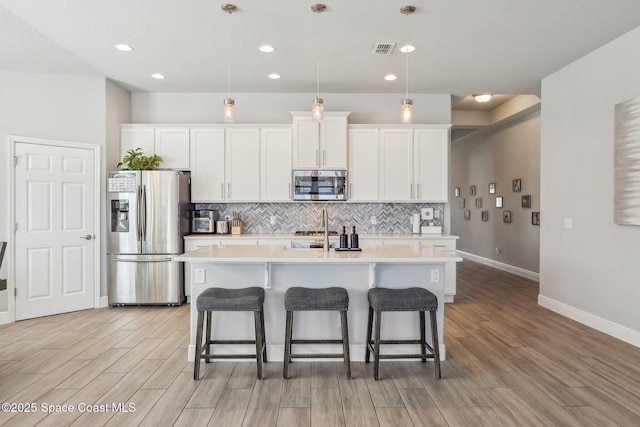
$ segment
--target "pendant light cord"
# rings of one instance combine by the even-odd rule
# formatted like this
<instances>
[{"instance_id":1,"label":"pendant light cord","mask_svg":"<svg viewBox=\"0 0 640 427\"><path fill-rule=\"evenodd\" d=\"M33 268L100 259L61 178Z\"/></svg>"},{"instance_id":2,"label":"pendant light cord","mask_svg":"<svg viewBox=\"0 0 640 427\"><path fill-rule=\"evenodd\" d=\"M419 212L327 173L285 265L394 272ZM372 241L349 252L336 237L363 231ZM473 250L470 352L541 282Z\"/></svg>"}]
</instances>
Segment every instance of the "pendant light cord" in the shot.
<instances>
[{"instance_id":1,"label":"pendant light cord","mask_svg":"<svg viewBox=\"0 0 640 427\"><path fill-rule=\"evenodd\" d=\"M319 99L319 82L320 64L320 49L318 46L317 51L317 96Z\"/></svg>"},{"instance_id":2,"label":"pendant light cord","mask_svg":"<svg viewBox=\"0 0 640 427\"><path fill-rule=\"evenodd\" d=\"M405 99L408 99L408 84L409 80L408 63L409 54L407 51L405 58Z\"/></svg>"}]
</instances>

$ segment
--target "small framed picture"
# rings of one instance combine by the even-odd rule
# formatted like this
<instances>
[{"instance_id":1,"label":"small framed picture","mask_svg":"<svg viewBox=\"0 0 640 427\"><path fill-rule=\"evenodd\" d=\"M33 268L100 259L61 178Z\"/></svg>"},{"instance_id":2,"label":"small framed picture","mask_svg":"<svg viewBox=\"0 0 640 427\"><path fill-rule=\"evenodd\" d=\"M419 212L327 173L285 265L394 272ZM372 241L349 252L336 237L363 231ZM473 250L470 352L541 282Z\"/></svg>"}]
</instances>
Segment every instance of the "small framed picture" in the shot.
<instances>
[{"instance_id":1,"label":"small framed picture","mask_svg":"<svg viewBox=\"0 0 640 427\"><path fill-rule=\"evenodd\" d=\"M540 224L540 212L532 212L532 225L536 225L539 226Z\"/></svg>"},{"instance_id":2,"label":"small framed picture","mask_svg":"<svg viewBox=\"0 0 640 427\"><path fill-rule=\"evenodd\" d=\"M465 207L465 199L463 198L461 199L459 199L459 207L460 209L464 209Z\"/></svg>"},{"instance_id":3,"label":"small framed picture","mask_svg":"<svg viewBox=\"0 0 640 427\"><path fill-rule=\"evenodd\" d=\"M489 183L488 188L489 195L490 194L495 194L496 192L496 183Z\"/></svg>"},{"instance_id":4,"label":"small framed picture","mask_svg":"<svg viewBox=\"0 0 640 427\"><path fill-rule=\"evenodd\" d=\"M466 220L470 220L470 212L469 210L465 210L464 213L464 219Z\"/></svg>"},{"instance_id":5,"label":"small framed picture","mask_svg":"<svg viewBox=\"0 0 640 427\"><path fill-rule=\"evenodd\" d=\"M487 222L489 219L489 212L485 210L481 212L481 217L482 221Z\"/></svg>"},{"instance_id":6,"label":"small framed picture","mask_svg":"<svg viewBox=\"0 0 640 427\"><path fill-rule=\"evenodd\" d=\"M454 190L454 195L455 197L459 197L460 195L460 187L455 187Z\"/></svg>"},{"instance_id":7,"label":"small framed picture","mask_svg":"<svg viewBox=\"0 0 640 427\"><path fill-rule=\"evenodd\" d=\"M471 196L475 196L476 194L476 186L474 185L472 186L470 186L470 194Z\"/></svg>"},{"instance_id":8,"label":"small framed picture","mask_svg":"<svg viewBox=\"0 0 640 427\"><path fill-rule=\"evenodd\" d=\"M524 195L522 196L522 200L521 202L522 208L531 208L531 196L529 195Z\"/></svg>"},{"instance_id":9,"label":"small framed picture","mask_svg":"<svg viewBox=\"0 0 640 427\"><path fill-rule=\"evenodd\" d=\"M512 182L512 191L515 192L520 192L521 190L521 179L514 179Z\"/></svg>"},{"instance_id":10,"label":"small framed picture","mask_svg":"<svg viewBox=\"0 0 640 427\"><path fill-rule=\"evenodd\" d=\"M497 196L495 199L495 204L496 208L502 208L503 206L503 197L501 196Z\"/></svg>"},{"instance_id":11,"label":"small framed picture","mask_svg":"<svg viewBox=\"0 0 640 427\"><path fill-rule=\"evenodd\" d=\"M511 211L504 211L503 214L503 222L506 223L511 223Z\"/></svg>"},{"instance_id":12,"label":"small framed picture","mask_svg":"<svg viewBox=\"0 0 640 427\"><path fill-rule=\"evenodd\" d=\"M475 199L475 207L477 208L481 208L482 206L482 198L479 197Z\"/></svg>"}]
</instances>

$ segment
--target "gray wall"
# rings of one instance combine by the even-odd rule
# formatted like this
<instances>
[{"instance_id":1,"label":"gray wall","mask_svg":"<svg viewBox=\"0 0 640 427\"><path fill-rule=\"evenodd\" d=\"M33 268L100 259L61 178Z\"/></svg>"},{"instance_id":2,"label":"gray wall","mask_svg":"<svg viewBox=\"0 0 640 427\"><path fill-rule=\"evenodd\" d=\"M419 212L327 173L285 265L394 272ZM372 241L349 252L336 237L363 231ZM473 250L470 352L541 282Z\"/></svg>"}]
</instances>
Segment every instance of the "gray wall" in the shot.
<instances>
[{"instance_id":1,"label":"gray wall","mask_svg":"<svg viewBox=\"0 0 640 427\"><path fill-rule=\"evenodd\" d=\"M640 231L640 227L615 225L613 221L613 159L614 105L640 95L640 56L637 49L640 44L640 28L637 28L544 79L542 85L541 181L543 214L541 228L540 303L571 317L640 346ZM573 227L569 229L564 228L564 218L571 218Z\"/></svg>"},{"instance_id":2,"label":"gray wall","mask_svg":"<svg viewBox=\"0 0 640 427\"><path fill-rule=\"evenodd\" d=\"M531 213L540 210L540 112L535 112L505 125L480 131L452 144L451 153L451 191L450 195L451 211L451 233L460 236L457 246L459 250L535 273L539 272L539 227L531 224ZM512 179L521 179L522 192L512 192ZM521 199L523 195L531 195L531 208L522 208ZM495 196L503 196L503 208L495 208ZM488 194L488 183L496 182L496 194ZM511 211L511 223L503 222L503 211ZM482 208L475 208L475 198L482 198ZM481 221L481 213L488 210L488 222ZM476 196L470 196L470 185L476 185ZM460 197L456 198L453 192L454 187L460 187ZM464 220L463 211L470 210L470 220ZM465 199L465 209L459 208L459 199Z\"/></svg>"}]
</instances>

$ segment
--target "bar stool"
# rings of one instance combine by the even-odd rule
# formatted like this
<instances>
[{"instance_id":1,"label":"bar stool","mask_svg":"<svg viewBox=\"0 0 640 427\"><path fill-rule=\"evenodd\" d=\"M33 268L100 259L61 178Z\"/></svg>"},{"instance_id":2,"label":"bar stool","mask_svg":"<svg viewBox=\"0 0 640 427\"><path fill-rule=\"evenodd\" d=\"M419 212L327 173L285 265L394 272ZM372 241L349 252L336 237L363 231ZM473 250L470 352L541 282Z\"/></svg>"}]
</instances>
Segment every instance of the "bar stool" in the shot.
<instances>
[{"instance_id":1,"label":"bar stool","mask_svg":"<svg viewBox=\"0 0 640 427\"><path fill-rule=\"evenodd\" d=\"M259 287L250 287L238 289L216 288L208 288L199 295L196 301L198 316L196 335L196 344L194 370L194 380L199 380L200 359L204 359L207 364L214 359L257 358L257 379L263 379L262 365L267 362L267 355L265 337L264 308L265 290ZM213 311L254 311L255 340L211 340L211 320ZM255 354L241 354L213 355L213 344L255 344L256 348ZM203 344L202 340L203 326L206 316L206 336Z\"/></svg>"},{"instance_id":2,"label":"bar stool","mask_svg":"<svg viewBox=\"0 0 640 427\"><path fill-rule=\"evenodd\" d=\"M365 363L369 363L371 353L374 359L374 379L378 381L379 363L380 359L395 359L420 358L424 364L427 358L434 359L436 380L441 378L439 347L436 313L438 306L437 297L431 292L422 288L413 287L402 289L374 288L368 291L369 311ZM382 311L418 311L420 324L420 340L380 340L381 322L381 315ZM381 355L380 350L380 344L420 344L421 352L416 354ZM425 314L429 310L432 341L432 346L426 342L426 321ZM372 339L374 312L376 328L374 338Z\"/></svg>"},{"instance_id":3,"label":"bar stool","mask_svg":"<svg viewBox=\"0 0 640 427\"><path fill-rule=\"evenodd\" d=\"M283 369L283 378L288 378L288 366L293 358L344 358L347 380L351 378L347 314L349 299L346 289L337 287L322 288L318 289L299 287L293 287L288 289L285 295L286 322L285 339L285 349ZM338 340L300 339L293 339L293 311L341 311L341 321L342 339ZM340 342L343 346L343 353L335 354L292 354L292 344L336 344Z\"/></svg>"}]
</instances>

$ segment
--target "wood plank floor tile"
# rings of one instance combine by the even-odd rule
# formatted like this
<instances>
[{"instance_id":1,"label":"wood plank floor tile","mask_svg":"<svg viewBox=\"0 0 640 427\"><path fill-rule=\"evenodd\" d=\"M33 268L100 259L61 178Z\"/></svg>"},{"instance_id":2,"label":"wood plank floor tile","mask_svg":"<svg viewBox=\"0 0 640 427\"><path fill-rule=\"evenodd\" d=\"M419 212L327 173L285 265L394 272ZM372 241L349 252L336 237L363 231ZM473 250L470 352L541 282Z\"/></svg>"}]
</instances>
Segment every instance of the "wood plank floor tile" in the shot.
<instances>
[{"instance_id":1,"label":"wood plank floor tile","mask_svg":"<svg viewBox=\"0 0 640 427\"><path fill-rule=\"evenodd\" d=\"M311 427L330 427L345 426L345 422L339 388L311 388Z\"/></svg>"},{"instance_id":2,"label":"wood plank floor tile","mask_svg":"<svg viewBox=\"0 0 640 427\"><path fill-rule=\"evenodd\" d=\"M380 427L413 427L414 425L408 412L406 408L393 408L377 407L375 410L379 423Z\"/></svg>"},{"instance_id":3,"label":"wood plank floor tile","mask_svg":"<svg viewBox=\"0 0 640 427\"><path fill-rule=\"evenodd\" d=\"M489 390L489 392L492 398L500 407L506 413L515 421L517 425L524 426L549 426L545 419L541 416L523 400L519 396L516 392L509 388L493 388Z\"/></svg>"},{"instance_id":4,"label":"wood plank floor tile","mask_svg":"<svg viewBox=\"0 0 640 427\"><path fill-rule=\"evenodd\" d=\"M345 423L348 426L354 426L373 427L379 424L364 374L361 368L360 364L352 364L352 377L350 380L345 377L342 372L339 375L339 383L342 401Z\"/></svg>"},{"instance_id":5,"label":"wood plank floor tile","mask_svg":"<svg viewBox=\"0 0 640 427\"><path fill-rule=\"evenodd\" d=\"M228 387L233 388L253 388L257 379L257 367L256 363L250 362L240 362L235 365L234 370L229 380ZM216 363L211 363L209 369L215 369ZM201 363L202 366L205 363Z\"/></svg>"},{"instance_id":6,"label":"wood plank floor tile","mask_svg":"<svg viewBox=\"0 0 640 427\"><path fill-rule=\"evenodd\" d=\"M80 389L84 387L96 377L103 372L128 352L128 349L112 349L108 350L102 355L93 361L85 360L73 360L72 363L76 363L76 367L84 366L84 368L75 368L75 373L68 378L68 379L58 386L58 388Z\"/></svg>"},{"instance_id":7,"label":"wood plank floor tile","mask_svg":"<svg viewBox=\"0 0 640 427\"><path fill-rule=\"evenodd\" d=\"M415 426L447 426L447 422L434 402L426 389L398 389L399 392L406 408Z\"/></svg>"},{"instance_id":8,"label":"wood plank floor tile","mask_svg":"<svg viewBox=\"0 0 640 427\"><path fill-rule=\"evenodd\" d=\"M170 385L180 373L184 371L185 364L187 366L186 355L186 349L175 349L166 360L158 359L144 359L147 360L157 360L161 364L159 369L155 372L153 374L142 387L143 388L167 389ZM202 363L200 378L202 379L206 370L207 364Z\"/></svg>"},{"instance_id":9,"label":"wood plank floor tile","mask_svg":"<svg viewBox=\"0 0 640 427\"><path fill-rule=\"evenodd\" d=\"M172 425L177 419L196 389L198 384L194 381L192 376L187 373L181 373L170 386L162 395L162 396L144 419L140 426L145 426L154 427L162 425Z\"/></svg>"},{"instance_id":10,"label":"wood plank floor tile","mask_svg":"<svg viewBox=\"0 0 640 427\"><path fill-rule=\"evenodd\" d=\"M371 395L373 404L375 408L385 407L389 408L394 407L404 407L404 404L400 395L391 376L386 370L385 363L380 363L379 376L379 380L375 381L373 377L373 363L367 364L363 363L362 366L369 391Z\"/></svg>"},{"instance_id":11,"label":"wood plank floor tile","mask_svg":"<svg viewBox=\"0 0 640 427\"><path fill-rule=\"evenodd\" d=\"M264 379L257 381L253 389L253 392L246 411L243 426L248 427L253 426L276 427L277 423L284 379L282 377L279 364L272 363L264 365Z\"/></svg>"},{"instance_id":12,"label":"wood plank floor tile","mask_svg":"<svg viewBox=\"0 0 640 427\"><path fill-rule=\"evenodd\" d=\"M214 408L184 408L179 417L176 421L173 427L191 427L206 426L212 417L214 412Z\"/></svg>"},{"instance_id":13,"label":"wood plank floor tile","mask_svg":"<svg viewBox=\"0 0 640 427\"><path fill-rule=\"evenodd\" d=\"M309 408L311 403L311 363L293 363L289 365L288 379L283 382L282 396L280 405L282 408L286 407ZM279 375L282 376L281 369Z\"/></svg>"},{"instance_id":14,"label":"wood plank floor tile","mask_svg":"<svg viewBox=\"0 0 640 427\"><path fill-rule=\"evenodd\" d=\"M278 422L277 427L310 427L311 423L310 416L310 408L296 407L282 407L279 411Z\"/></svg>"},{"instance_id":15,"label":"wood plank floor tile","mask_svg":"<svg viewBox=\"0 0 640 427\"><path fill-rule=\"evenodd\" d=\"M470 409L476 417L484 426L499 427L516 427L517 425L513 419L500 407L493 407L485 406L483 407L474 407Z\"/></svg>"},{"instance_id":16,"label":"wood plank floor tile","mask_svg":"<svg viewBox=\"0 0 640 427\"><path fill-rule=\"evenodd\" d=\"M139 425L149 414L154 408L157 403L162 397L165 391L163 390L140 389L130 398L129 402L122 402L126 411L114 413L113 415L105 425L112 427L130 425ZM135 404L133 408L128 405L130 404Z\"/></svg>"},{"instance_id":17,"label":"wood plank floor tile","mask_svg":"<svg viewBox=\"0 0 640 427\"><path fill-rule=\"evenodd\" d=\"M420 380L416 375L416 373L411 366L422 362L409 362L405 361L401 362L393 361L380 362L385 365L386 370L390 373L397 388L422 388L423 386ZM427 362L426 364L433 367L433 362Z\"/></svg>"},{"instance_id":18,"label":"wood plank floor tile","mask_svg":"<svg viewBox=\"0 0 640 427\"><path fill-rule=\"evenodd\" d=\"M338 388L339 386L337 374L336 362L311 362L312 365L311 370L311 388ZM306 363L304 362L294 362L297 363Z\"/></svg>"},{"instance_id":19,"label":"wood plank floor tile","mask_svg":"<svg viewBox=\"0 0 640 427\"><path fill-rule=\"evenodd\" d=\"M35 405L32 412L30 409L28 412L10 412L0 411L0 425L5 426L14 426L18 427L35 426L47 416L47 411L43 411L43 407L49 410L49 408L56 405L60 405L72 395L76 392L72 390L51 390L42 396L34 401L27 403L34 403Z\"/></svg>"},{"instance_id":20,"label":"wood plank floor tile","mask_svg":"<svg viewBox=\"0 0 640 427\"><path fill-rule=\"evenodd\" d=\"M218 362L209 364L210 368L205 376L201 373L200 381L198 379L198 385L191 398L186 405L187 408L215 408L217 405L226 387L235 367L235 363L231 362Z\"/></svg>"},{"instance_id":21,"label":"wood plank floor tile","mask_svg":"<svg viewBox=\"0 0 640 427\"><path fill-rule=\"evenodd\" d=\"M208 425L212 427L225 426L241 426L252 394L252 389L244 388L227 388L220 401Z\"/></svg>"}]
</instances>

